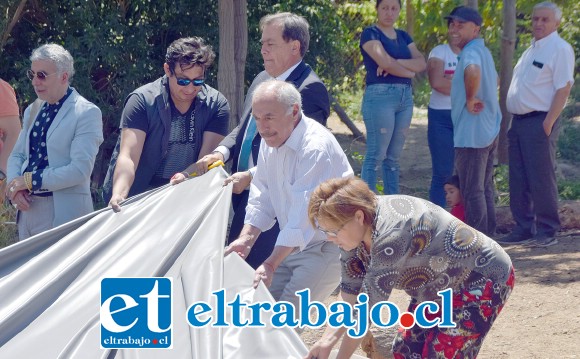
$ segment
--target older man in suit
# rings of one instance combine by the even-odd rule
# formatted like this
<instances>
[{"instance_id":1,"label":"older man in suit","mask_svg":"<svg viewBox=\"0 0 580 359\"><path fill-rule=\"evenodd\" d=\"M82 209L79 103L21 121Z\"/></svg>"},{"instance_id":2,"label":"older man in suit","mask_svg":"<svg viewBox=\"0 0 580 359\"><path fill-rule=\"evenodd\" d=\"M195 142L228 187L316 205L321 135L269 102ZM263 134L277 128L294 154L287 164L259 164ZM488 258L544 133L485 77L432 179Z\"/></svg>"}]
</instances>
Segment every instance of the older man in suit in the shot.
<instances>
[{"instance_id":1,"label":"older man in suit","mask_svg":"<svg viewBox=\"0 0 580 359\"><path fill-rule=\"evenodd\" d=\"M260 22L262 33L261 44L265 70L254 79L247 93L241 122L220 144L215 151L198 161L197 173L204 173L210 164L219 160L232 160L232 175L225 182L234 182L233 195L234 216L230 231L229 242L237 238L244 224L245 210L248 200L250 183L255 172L260 144L261 136L257 133L255 121L251 115L253 94L258 85L269 79L277 79L292 83L299 91L302 97L302 110L305 115L325 125L330 112L329 96L326 87L312 69L302 60L309 46L309 25L303 17L290 13L278 13L263 17ZM278 222L271 229L262 233L259 241L246 260L252 267L257 268L273 250L279 231Z\"/></svg>"},{"instance_id":2,"label":"older man in suit","mask_svg":"<svg viewBox=\"0 0 580 359\"><path fill-rule=\"evenodd\" d=\"M28 75L39 99L25 110L23 118L23 127L8 161L8 175L7 196L18 211L18 227L20 240L24 239L72 220L93 211L93 206L90 189L90 178L99 147L103 140L102 125L102 115L99 108L81 96L69 85L74 73L73 59L69 52L58 44L45 44L34 50L30 58L32 63Z\"/></svg>"}]
</instances>

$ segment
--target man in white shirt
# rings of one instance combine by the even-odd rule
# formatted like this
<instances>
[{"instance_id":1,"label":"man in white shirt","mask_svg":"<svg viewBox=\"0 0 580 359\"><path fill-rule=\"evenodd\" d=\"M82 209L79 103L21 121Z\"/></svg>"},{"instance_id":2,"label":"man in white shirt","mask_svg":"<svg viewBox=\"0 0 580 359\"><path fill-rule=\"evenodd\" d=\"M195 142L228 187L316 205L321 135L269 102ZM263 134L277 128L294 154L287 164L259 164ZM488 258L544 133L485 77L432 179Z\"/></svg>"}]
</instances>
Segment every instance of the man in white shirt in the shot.
<instances>
[{"instance_id":1,"label":"man in white shirt","mask_svg":"<svg viewBox=\"0 0 580 359\"><path fill-rule=\"evenodd\" d=\"M292 84L277 80L268 80L257 87L252 98L252 113L262 139L255 173L251 186L244 226L238 238L226 248L226 253L236 252L245 259L260 233L270 228L278 219L280 229L275 246L269 257L256 269L254 285L263 280L275 299L290 302L297 306L298 302L295 292L307 288L311 290L311 300L325 300L338 285L340 278L340 263L338 247L325 240L325 235L311 226L308 219L307 211L310 195L319 184L330 178L352 176L353 172L342 149L330 131L302 113L300 94Z\"/></svg>"},{"instance_id":2,"label":"man in white shirt","mask_svg":"<svg viewBox=\"0 0 580 359\"><path fill-rule=\"evenodd\" d=\"M526 243L530 242L536 246L546 247L557 243L554 236L561 226L558 214L558 195L555 171L555 155L559 129L559 116L565 105L574 81L573 73L575 60L572 47L558 35L557 31L563 12L552 2L543 2L534 6L532 17L532 45L524 52L516 65L507 97L507 110L514 115L508 135L509 143L509 165L510 207L517 227L510 234L497 242L504 244Z\"/></svg>"}]
</instances>

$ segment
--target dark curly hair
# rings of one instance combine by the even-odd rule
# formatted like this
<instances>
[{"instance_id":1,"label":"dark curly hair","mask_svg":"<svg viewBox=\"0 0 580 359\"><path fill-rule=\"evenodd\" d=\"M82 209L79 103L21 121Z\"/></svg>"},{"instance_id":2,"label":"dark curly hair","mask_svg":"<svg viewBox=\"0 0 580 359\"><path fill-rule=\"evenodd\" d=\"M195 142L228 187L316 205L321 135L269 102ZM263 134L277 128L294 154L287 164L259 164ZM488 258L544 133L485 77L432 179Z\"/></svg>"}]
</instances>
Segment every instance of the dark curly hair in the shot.
<instances>
[{"instance_id":1,"label":"dark curly hair","mask_svg":"<svg viewBox=\"0 0 580 359\"><path fill-rule=\"evenodd\" d=\"M189 37L187 38L181 38L176 40L170 44L166 52L165 61L168 65L171 73L173 76L175 73L175 69L178 64L183 71L197 65L202 67L204 71L211 66L215 58L215 54L210 45L206 45L203 39L199 37Z\"/></svg>"}]
</instances>

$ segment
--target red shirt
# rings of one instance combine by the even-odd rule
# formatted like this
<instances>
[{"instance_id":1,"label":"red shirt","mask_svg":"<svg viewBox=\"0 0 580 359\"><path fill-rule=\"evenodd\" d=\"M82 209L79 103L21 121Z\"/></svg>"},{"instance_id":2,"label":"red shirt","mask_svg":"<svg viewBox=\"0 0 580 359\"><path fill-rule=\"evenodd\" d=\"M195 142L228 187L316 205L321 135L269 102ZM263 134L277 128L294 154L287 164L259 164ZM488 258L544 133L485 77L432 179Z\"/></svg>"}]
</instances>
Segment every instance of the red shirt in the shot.
<instances>
[{"instance_id":1,"label":"red shirt","mask_svg":"<svg viewBox=\"0 0 580 359\"><path fill-rule=\"evenodd\" d=\"M456 205L451 209L451 214L462 221L465 222L465 209L463 203L460 203Z\"/></svg>"}]
</instances>

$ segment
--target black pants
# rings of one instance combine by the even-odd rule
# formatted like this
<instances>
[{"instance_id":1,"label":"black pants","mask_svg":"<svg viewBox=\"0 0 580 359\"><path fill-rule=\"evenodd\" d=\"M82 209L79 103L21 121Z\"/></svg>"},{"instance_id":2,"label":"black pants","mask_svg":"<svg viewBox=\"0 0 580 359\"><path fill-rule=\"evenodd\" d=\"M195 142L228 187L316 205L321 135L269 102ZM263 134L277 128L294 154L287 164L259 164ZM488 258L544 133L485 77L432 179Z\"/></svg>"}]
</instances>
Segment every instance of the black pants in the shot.
<instances>
[{"instance_id":1,"label":"black pants","mask_svg":"<svg viewBox=\"0 0 580 359\"><path fill-rule=\"evenodd\" d=\"M493 181L493 164L497 143L497 138L489 146L482 148L455 148L455 169L459 178L460 188L464 203L466 223L470 226L489 236L493 236L496 229L495 196L495 189Z\"/></svg>"},{"instance_id":2,"label":"black pants","mask_svg":"<svg viewBox=\"0 0 580 359\"><path fill-rule=\"evenodd\" d=\"M246 259L247 263L251 265L255 269L263 263L273 251L279 231L280 231L277 220L272 228L260 234L249 255ZM246 210L246 206L248 202L249 190L245 190L240 195L234 194L232 198L232 202L234 213L229 233L228 244L237 239L243 227Z\"/></svg>"},{"instance_id":3,"label":"black pants","mask_svg":"<svg viewBox=\"0 0 580 359\"><path fill-rule=\"evenodd\" d=\"M560 221L558 215L558 194L555 170L556 145L560 129L560 122L558 118L549 137L546 135L542 125L546 116L546 112L540 112L530 116L522 118L515 115L508 133L509 147L509 172L510 206L512 214L517 226L514 232L518 234L530 235L535 232L539 235L553 236L560 228Z\"/></svg>"}]
</instances>

